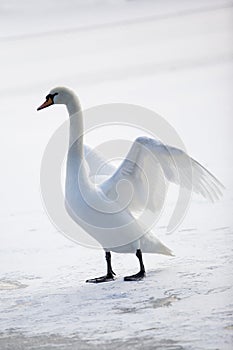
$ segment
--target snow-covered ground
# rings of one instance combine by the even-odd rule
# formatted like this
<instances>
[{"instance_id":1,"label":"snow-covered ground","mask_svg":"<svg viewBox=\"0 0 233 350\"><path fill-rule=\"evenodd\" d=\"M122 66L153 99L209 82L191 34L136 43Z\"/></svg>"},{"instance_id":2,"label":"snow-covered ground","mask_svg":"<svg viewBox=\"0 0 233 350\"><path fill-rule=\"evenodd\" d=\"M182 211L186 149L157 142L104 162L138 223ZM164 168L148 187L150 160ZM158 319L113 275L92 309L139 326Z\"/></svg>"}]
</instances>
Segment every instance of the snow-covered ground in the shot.
<instances>
[{"instance_id":1,"label":"snow-covered ground","mask_svg":"<svg viewBox=\"0 0 233 350\"><path fill-rule=\"evenodd\" d=\"M233 1L215 0L193 1L107 0L69 1L53 1L2 0L0 6L1 83L0 90L0 115L1 119L0 138L1 153L0 214L0 349L96 349L140 349L231 349L233 342L232 240L233 234L232 216L233 182L232 114L233 54L232 35ZM123 276L137 270L137 259L132 255L113 255L113 265L119 277L116 281L102 285L85 284L85 279L103 274L105 267L103 252L80 247L63 237L50 223L41 204L39 180L41 158L49 138L66 117L64 108L52 108L37 114L36 109L50 89L57 85L67 85L77 91L84 109L99 104L115 102L134 103L154 110L168 120L181 136L190 154L213 172L226 186L225 197L214 206L194 196L186 218L176 233L165 237L158 227L158 235L177 255L172 258L148 255L144 257L148 273L146 280L136 283L124 283Z\"/></svg>"}]
</instances>

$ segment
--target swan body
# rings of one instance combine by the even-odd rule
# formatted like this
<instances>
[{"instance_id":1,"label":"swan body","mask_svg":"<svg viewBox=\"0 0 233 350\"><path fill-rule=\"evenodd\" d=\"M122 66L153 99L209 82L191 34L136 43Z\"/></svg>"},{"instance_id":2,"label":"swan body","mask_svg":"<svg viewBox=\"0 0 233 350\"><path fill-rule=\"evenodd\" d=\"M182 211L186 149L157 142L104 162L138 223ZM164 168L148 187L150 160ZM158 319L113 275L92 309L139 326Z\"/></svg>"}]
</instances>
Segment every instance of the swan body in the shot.
<instances>
[{"instance_id":1,"label":"swan body","mask_svg":"<svg viewBox=\"0 0 233 350\"><path fill-rule=\"evenodd\" d=\"M211 173L181 150L170 146L166 146L154 139L146 137L140 137L135 140L125 159L117 169L113 165L105 164L102 156L83 144L83 120L81 108L78 98L72 90L64 87L58 87L51 90L45 101L38 109L39 110L54 104L65 104L69 113L70 121L69 147L67 159L65 193L66 209L72 219L97 241L98 241L105 251L107 263L107 275L96 279L88 280L88 282L103 282L114 279L114 273L111 266L111 251L119 253L136 253L140 263L140 270L138 274L124 278L127 280L137 280L145 277L145 270L142 259L142 253L154 253L168 255L172 255L171 250L155 237L149 226L145 226L141 219L140 212L156 213L161 207L161 202L158 209L159 197L162 189L166 191L166 184L170 182L179 184L180 178L175 165L177 161L181 165L182 185L189 190L191 186L193 191L212 201L219 199L222 194L222 185ZM98 168L104 169L98 174L106 179L97 184L91 180ZM129 193L123 186L129 183L133 185L134 193L128 204ZM116 196L118 183L122 185L120 196ZM189 177L187 163L191 165L193 176ZM150 191L145 201L145 194L148 182ZM146 170L147 177L143 176L141 169ZM160 180L165 177L166 183ZM104 163L104 167L99 166Z\"/></svg>"}]
</instances>

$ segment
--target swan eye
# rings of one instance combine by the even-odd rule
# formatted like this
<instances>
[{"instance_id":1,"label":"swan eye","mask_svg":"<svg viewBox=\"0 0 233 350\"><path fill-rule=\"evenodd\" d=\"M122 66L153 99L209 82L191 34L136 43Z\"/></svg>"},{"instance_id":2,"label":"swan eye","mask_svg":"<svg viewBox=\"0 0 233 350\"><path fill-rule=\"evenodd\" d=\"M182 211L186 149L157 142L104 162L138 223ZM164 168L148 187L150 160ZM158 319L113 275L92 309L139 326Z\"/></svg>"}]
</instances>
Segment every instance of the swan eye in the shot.
<instances>
[{"instance_id":1,"label":"swan eye","mask_svg":"<svg viewBox=\"0 0 233 350\"><path fill-rule=\"evenodd\" d=\"M55 96L59 94L58 93L52 93L54 94L49 94L46 96L46 100L47 102L50 98L53 102Z\"/></svg>"}]
</instances>

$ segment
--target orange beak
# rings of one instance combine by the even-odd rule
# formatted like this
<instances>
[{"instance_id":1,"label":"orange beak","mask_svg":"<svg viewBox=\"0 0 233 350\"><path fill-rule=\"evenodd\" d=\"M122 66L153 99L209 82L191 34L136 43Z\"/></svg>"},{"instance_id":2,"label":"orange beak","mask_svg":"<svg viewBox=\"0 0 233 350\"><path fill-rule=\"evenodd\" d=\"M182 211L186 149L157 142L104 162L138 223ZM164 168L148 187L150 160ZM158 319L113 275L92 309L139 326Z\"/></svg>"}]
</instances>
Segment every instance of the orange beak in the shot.
<instances>
[{"instance_id":1,"label":"orange beak","mask_svg":"<svg viewBox=\"0 0 233 350\"><path fill-rule=\"evenodd\" d=\"M47 107L48 107L54 103L51 97L49 97L42 105L37 108L37 112L38 111Z\"/></svg>"}]
</instances>

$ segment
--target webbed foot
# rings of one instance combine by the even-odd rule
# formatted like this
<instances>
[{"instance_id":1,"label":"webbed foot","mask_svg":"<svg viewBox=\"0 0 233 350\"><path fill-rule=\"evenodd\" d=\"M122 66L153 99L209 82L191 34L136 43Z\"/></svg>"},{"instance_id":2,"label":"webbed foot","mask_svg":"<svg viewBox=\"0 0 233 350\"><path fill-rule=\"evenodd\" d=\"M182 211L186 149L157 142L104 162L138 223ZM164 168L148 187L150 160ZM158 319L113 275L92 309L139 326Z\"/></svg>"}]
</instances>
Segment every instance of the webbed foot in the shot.
<instances>
[{"instance_id":1,"label":"webbed foot","mask_svg":"<svg viewBox=\"0 0 233 350\"><path fill-rule=\"evenodd\" d=\"M86 283L98 283L109 282L115 280L115 276L114 275L116 274L112 273L110 273L106 275L101 277L90 279L86 280Z\"/></svg>"},{"instance_id":2,"label":"webbed foot","mask_svg":"<svg viewBox=\"0 0 233 350\"><path fill-rule=\"evenodd\" d=\"M143 279L146 275L144 271L141 271L137 273L137 274L129 276L124 277L124 281L138 281Z\"/></svg>"}]
</instances>

